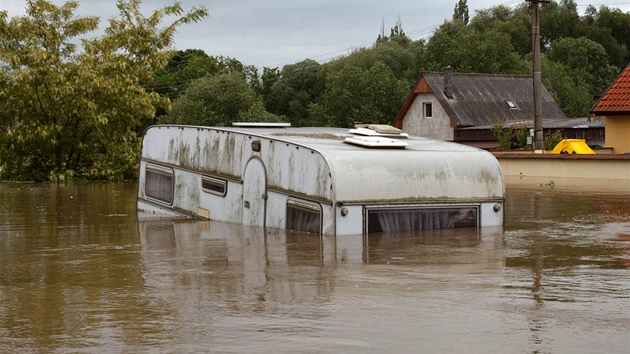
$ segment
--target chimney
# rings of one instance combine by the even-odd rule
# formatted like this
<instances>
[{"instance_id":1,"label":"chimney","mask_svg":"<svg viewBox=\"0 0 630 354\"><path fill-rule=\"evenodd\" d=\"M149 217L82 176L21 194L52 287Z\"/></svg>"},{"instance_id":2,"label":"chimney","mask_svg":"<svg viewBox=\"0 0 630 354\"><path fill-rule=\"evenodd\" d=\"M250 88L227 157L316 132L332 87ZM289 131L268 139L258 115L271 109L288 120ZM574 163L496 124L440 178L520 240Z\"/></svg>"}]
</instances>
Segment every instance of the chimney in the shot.
<instances>
[{"instance_id":1,"label":"chimney","mask_svg":"<svg viewBox=\"0 0 630 354\"><path fill-rule=\"evenodd\" d=\"M453 99L452 90L451 92L452 71L453 71L451 66L447 66L444 70L444 92L445 96L449 99Z\"/></svg>"}]
</instances>

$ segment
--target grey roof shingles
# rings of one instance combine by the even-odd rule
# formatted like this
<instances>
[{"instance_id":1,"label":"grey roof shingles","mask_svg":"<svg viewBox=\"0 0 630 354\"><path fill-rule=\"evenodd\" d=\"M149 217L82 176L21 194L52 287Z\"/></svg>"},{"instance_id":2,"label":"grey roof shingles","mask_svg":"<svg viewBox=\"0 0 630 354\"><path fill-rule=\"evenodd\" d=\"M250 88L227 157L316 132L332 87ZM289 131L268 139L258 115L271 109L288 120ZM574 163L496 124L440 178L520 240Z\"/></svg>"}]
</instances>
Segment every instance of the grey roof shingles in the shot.
<instances>
[{"instance_id":1,"label":"grey roof shingles","mask_svg":"<svg viewBox=\"0 0 630 354\"><path fill-rule=\"evenodd\" d=\"M460 128L466 127L491 125L503 117L509 122L534 120L533 83L532 76L517 75L477 74L451 73L449 98L445 93L445 73L435 73L429 72L422 74L420 81L424 78L434 94L456 126ZM542 91L543 121L563 119L567 119L563 112L548 91L543 86ZM511 110L506 100L512 101L519 108ZM417 93L413 92L407 101L414 100Z\"/></svg>"}]
</instances>

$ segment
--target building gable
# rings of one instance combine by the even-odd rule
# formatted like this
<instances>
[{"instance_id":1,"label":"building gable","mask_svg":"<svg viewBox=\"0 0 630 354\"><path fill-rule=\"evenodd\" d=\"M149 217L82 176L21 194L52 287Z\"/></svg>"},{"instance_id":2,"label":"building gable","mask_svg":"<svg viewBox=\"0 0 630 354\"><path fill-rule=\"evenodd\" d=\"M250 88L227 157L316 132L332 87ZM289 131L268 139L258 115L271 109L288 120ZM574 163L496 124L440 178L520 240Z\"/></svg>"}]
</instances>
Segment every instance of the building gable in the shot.
<instances>
[{"instance_id":1,"label":"building gable","mask_svg":"<svg viewBox=\"0 0 630 354\"><path fill-rule=\"evenodd\" d=\"M533 88L532 76L515 75L470 74L454 73L448 70L443 73L423 73L392 125L402 127L402 121L407 115L408 110L418 94L432 92L440 103L456 128L490 125L501 119L511 122L533 121L534 117ZM567 119L562 111L548 91L543 87L542 93L543 105L543 120Z\"/></svg>"}]
</instances>

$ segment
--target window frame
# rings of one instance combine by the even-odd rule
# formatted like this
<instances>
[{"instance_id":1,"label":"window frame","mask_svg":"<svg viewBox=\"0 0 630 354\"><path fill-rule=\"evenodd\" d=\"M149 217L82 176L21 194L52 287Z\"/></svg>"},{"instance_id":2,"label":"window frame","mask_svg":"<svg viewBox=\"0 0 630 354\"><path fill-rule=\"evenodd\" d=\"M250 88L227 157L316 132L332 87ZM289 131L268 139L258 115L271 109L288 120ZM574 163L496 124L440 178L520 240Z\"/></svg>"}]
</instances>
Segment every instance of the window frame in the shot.
<instances>
[{"instance_id":1,"label":"window frame","mask_svg":"<svg viewBox=\"0 0 630 354\"><path fill-rule=\"evenodd\" d=\"M418 231L427 230L449 229L464 228L472 228L479 229L481 222L481 206L477 204L453 204L451 205L416 205L394 206L372 206L364 208L364 231L366 234L382 232ZM409 212L414 211L418 212L427 211L447 211L454 212L460 210L470 210L470 209L474 210L474 226L463 226L448 228L449 227L439 228L427 228L408 230L401 230L383 231L379 222L380 230L372 231L370 216L375 215L379 212Z\"/></svg>"},{"instance_id":2,"label":"window frame","mask_svg":"<svg viewBox=\"0 0 630 354\"><path fill-rule=\"evenodd\" d=\"M509 109L514 110L519 110L519 108L517 104L514 101L510 100L505 100L506 104L508 105Z\"/></svg>"},{"instance_id":3,"label":"window frame","mask_svg":"<svg viewBox=\"0 0 630 354\"><path fill-rule=\"evenodd\" d=\"M145 164L145 180L144 191L146 198L169 206L173 204L174 200L174 196L175 176L173 168L168 167L160 165L152 164ZM162 196L154 193L151 189L150 181L151 177L149 175L154 174L170 178L169 198L165 198Z\"/></svg>"},{"instance_id":4,"label":"window frame","mask_svg":"<svg viewBox=\"0 0 630 354\"><path fill-rule=\"evenodd\" d=\"M321 204L293 197L288 197L286 204L286 208L285 229L290 231L308 233L318 235L322 235L323 224L322 209ZM291 209L308 213L317 214L317 231L314 232L307 229L301 229L295 225L289 225L292 221L291 214Z\"/></svg>"},{"instance_id":5,"label":"window frame","mask_svg":"<svg viewBox=\"0 0 630 354\"><path fill-rule=\"evenodd\" d=\"M222 179L206 175L201 175L201 187L204 192L222 197L226 197L228 186L227 180ZM212 184L216 186L221 187L221 190L214 189L210 188L207 188L205 184L206 182Z\"/></svg>"},{"instance_id":6,"label":"window frame","mask_svg":"<svg viewBox=\"0 0 630 354\"><path fill-rule=\"evenodd\" d=\"M429 118L433 118L433 115L432 102L423 102L422 105L422 112L423 118L427 119Z\"/></svg>"}]
</instances>

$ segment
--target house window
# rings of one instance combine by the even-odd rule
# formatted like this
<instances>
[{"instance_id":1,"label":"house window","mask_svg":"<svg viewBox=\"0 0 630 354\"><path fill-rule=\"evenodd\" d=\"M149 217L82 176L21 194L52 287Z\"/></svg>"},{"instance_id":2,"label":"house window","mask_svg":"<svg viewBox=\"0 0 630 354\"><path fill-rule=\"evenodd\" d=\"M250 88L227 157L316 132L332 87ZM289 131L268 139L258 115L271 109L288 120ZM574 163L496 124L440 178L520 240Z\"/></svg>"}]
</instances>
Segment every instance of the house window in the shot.
<instances>
[{"instance_id":1,"label":"house window","mask_svg":"<svg viewBox=\"0 0 630 354\"><path fill-rule=\"evenodd\" d=\"M432 103L428 102L424 102L426 103L423 103L423 118L431 118L433 117L432 112Z\"/></svg>"},{"instance_id":2,"label":"house window","mask_svg":"<svg viewBox=\"0 0 630 354\"><path fill-rule=\"evenodd\" d=\"M477 227L478 223L478 207L474 206L467 206L463 207L425 208L402 209L398 208L367 209L368 228L367 233L382 232L411 231L418 230L447 229L470 227Z\"/></svg>"},{"instance_id":3,"label":"house window","mask_svg":"<svg viewBox=\"0 0 630 354\"><path fill-rule=\"evenodd\" d=\"M286 229L293 231L317 234L321 234L322 223L321 212L321 207L319 204L306 201L289 198L287 204Z\"/></svg>"},{"instance_id":4,"label":"house window","mask_svg":"<svg viewBox=\"0 0 630 354\"><path fill-rule=\"evenodd\" d=\"M173 169L155 165L147 165L145 168L145 193L147 197L151 198L170 205L173 201L174 189L174 174Z\"/></svg>"},{"instance_id":5,"label":"house window","mask_svg":"<svg viewBox=\"0 0 630 354\"><path fill-rule=\"evenodd\" d=\"M226 195L227 189L227 181L225 180L215 178L208 176L202 176L202 190L205 192L223 197Z\"/></svg>"}]
</instances>

